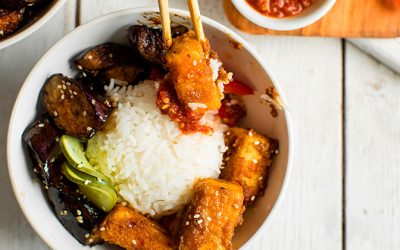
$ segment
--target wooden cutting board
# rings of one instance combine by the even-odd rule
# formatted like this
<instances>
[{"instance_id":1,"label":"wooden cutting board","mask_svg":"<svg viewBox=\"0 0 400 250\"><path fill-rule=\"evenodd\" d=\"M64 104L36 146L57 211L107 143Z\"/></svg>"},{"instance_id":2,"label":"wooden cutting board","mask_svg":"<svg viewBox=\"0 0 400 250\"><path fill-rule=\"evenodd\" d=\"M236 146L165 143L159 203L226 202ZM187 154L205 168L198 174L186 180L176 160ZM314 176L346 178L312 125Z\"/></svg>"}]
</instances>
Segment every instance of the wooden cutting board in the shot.
<instances>
[{"instance_id":1,"label":"wooden cutting board","mask_svg":"<svg viewBox=\"0 0 400 250\"><path fill-rule=\"evenodd\" d=\"M338 0L330 12L323 18L319 21L307 27L301 29L290 31L274 31L263 28L252 23L239 13L230 0L224 0L224 7L225 13L232 24L237 28L244 32L254 34L288 35L311 36L338 37L400 37L400 8L390 7L384 2L390 0Z\"/></svg>"}]
</instances>

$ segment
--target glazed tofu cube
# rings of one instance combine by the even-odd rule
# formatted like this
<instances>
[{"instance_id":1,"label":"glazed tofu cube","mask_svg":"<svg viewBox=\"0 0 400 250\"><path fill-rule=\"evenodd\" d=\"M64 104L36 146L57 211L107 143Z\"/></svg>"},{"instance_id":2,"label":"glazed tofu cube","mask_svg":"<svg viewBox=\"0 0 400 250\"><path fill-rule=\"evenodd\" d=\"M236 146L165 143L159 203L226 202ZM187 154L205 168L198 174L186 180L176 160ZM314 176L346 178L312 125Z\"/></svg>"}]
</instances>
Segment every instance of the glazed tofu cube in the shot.
<instances>
[{"instance_id":1,"label":"glazed tofu cube","mask_svg":"<svg viewBox=\"0 0 400 250\"><path fill-rule=\"evenodd\" d=\"M215 249L232 249L232 239L235 227L242 223L242 214L245 209L243 205L243 191L242 187L236 184L222 180L210 179L201 179L196 184L194 188L194 195L189 206L187 207L185 216L181 223L180 232L178 237L180 250Z\"/></svg>"},{"instance_id":2,"label":"glazed tofu cube","mask_svg":"<svg viewBox=\"0 0 400 250\"><path fill-rule=\"evenodd\" d=\"M240 128L230 128L225 135L225 144L228 148L224 156L224 167L221 172L220 178L226 180L236 183L243 187L244 195L244 204L247 205L254 203L256 197L263 193L265 186L267 171L268 167L271 165L273 157L278 151L278 141L266 137L252 130Z\"/></svg>"},{"instance_id":3,"label":"glazed tofu cube","mask_svg":"<svg viewBox=\"0 0 400 250\"><path fill-rule=\"evenodd\" d=\"M104 220L93 233L91 237L92 241L98 242L99 238L109 243L117 245L126 249L135 250L155 250L174 249L174 244L172 239L167 235L163 229L154 222L130 208L123 206L117 205L109 212Z\"/></svg>"}]
</instances>

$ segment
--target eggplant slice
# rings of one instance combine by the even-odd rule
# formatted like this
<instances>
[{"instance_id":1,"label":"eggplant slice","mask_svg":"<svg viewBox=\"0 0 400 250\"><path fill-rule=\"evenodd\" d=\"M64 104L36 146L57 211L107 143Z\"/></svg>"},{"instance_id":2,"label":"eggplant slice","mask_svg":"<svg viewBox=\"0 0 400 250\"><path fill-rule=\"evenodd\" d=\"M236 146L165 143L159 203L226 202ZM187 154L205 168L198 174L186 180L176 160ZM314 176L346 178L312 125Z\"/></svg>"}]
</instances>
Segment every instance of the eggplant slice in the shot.
<instances>
[{"instance_id":1,"label":"eggplant slice","mask_svg":"<svg viewBox=\"0 0 400 250\"><path fill-rule=\"evenodd\" d=\"M42 100L46 110L54 119L55 123L59 129L65 130L68 135L83 138L88 138L93 135L95 131L100 129L106 120L110 112L110 108L107 101L89 89L84 88L82 84L61 74L55 74L48 79L43 87L42 96Z\"/></svg>"},{"instance_id":2,"label":"eggplant slice","mask_svg":"<svg viewBox=\"0 0 400 250\"><path fill-rule=\"evenodd\" d=\"M24 8L17 10L11 10L1 9L0 7L0 39L14 32L20 27L22 22L24 18L25 9Z\"/></svg>"},{"instance_id":3,"label":"eggplant slice","mask_svg":"<svg viewBox=\"0 0 400 250\"><path fill-rule=\"evenodd\" d=\"M163 59L165 55L166 51L164 45L163 37L161 29L155 29L142 25L134 25L128 28L128 39L131 46L143 59L150 62L159 64L163 64ZM172 36L175 37L179 36L187 32L189 30L183 26L178 26L173 28L172 29Z\"/></svg>"},{"instance_id":4,"label":"eggplant slice","mask_svg":"<svg viewBox=\"0 0 400 250\"><path fill-rule=\"evenodd\" d=\"M94 78L103 85L109 83L112 78L123 85L135 82L140 74L146 69L136 58L134 51L128 47L113 43L107 43L89 49L80 54L75 61L76 66L82 73L84 77L88 76Z\"/></svg>"},{"instance_id":5,"label":"eggplant slice","mask_svg":"<svg viewBox=\"0 0 400 250\"><path fill-rule=\"evenodd\" d=\"M86 243L86 238L91 232L95 225L101 221L105 215L104 213L84 197L79 191L76 185L63 176L61 169L61 165L65 160L58 143L59 139L62 134L60 130L56 127L49 116L43 116L26 129L23 135L24 140L28 146L28 149L33 159L33 169L42 184L42 188L47 194L50 202L57 217L66 229L82 244Z\"/></svg>"}]
</instances>

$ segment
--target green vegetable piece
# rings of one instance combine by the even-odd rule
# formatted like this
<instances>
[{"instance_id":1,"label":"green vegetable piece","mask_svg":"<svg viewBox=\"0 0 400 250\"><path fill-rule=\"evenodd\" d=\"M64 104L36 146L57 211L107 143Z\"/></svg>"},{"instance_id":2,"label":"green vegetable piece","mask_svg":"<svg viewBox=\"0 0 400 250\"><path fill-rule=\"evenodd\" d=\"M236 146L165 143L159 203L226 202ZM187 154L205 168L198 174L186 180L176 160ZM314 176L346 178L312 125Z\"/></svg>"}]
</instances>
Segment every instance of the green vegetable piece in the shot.
<instances>
[{"instance_id":1,"label":"green vegetable piece","mask_svg":"<svg viewBox=\"0 0 400 250\"><path fill-rule=\"evenodd\" d=\"M85 154L82 142L78 139L74 137L67 135L62 135L60 141L61 150L66 158L70 165L85 173L104 180L109 183L111 182L110 178L98 171L90 164Z\"/></svg>"},{"instance_id":2,"label":"green vegetable piece","mask_svg":"<svg viewBox=\"0 0 400 250\"><path fill-rule=\"evenodd\" d=\"M75 168L71 166L68 162L64 162L62 166L62 171L65 176L72 182L76 183L81 191L86 197L89 200L95 204L99 208L106 212L110 211L115 205L117 201L117 195L113 187L108 183L103 180L82 172Z\"/></svg>"}]
</instances>

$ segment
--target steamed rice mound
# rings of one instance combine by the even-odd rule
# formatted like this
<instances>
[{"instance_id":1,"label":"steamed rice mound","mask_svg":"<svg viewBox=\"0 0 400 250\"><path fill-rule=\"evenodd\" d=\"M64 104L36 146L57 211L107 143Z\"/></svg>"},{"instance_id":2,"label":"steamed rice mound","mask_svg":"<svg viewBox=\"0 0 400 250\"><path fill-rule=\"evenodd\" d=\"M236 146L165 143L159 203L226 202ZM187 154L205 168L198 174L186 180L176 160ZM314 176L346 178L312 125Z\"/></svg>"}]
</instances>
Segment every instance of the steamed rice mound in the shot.
<instances>
[{"instance_id":1,"label":"steamed rice mound","mask_svg":"<svg viewBox=\"0 0 400 250\"><path fill-rule=\"evenodd\" d=\"M151 81L146 81L134 87L115 87L111 84L107 90L108 94L118 105L111 117L106 131L98 133L88 142L87 155L91 163L103 173L112 179L121 198L129 203L140 212L155 217L171 214L180 210L191 198L193 185L197 179L207 177L218 178L225 148L223 134L225 127L216 116L208 116L207 121L214 128L214 133L210 135L199 133L187 135L182 134L175 122L171 121L168 115L162 115L156 106L157 82Z\"/></svg>"}]
</instances>

